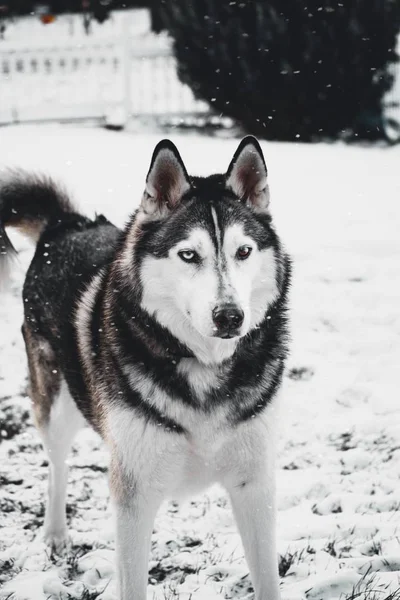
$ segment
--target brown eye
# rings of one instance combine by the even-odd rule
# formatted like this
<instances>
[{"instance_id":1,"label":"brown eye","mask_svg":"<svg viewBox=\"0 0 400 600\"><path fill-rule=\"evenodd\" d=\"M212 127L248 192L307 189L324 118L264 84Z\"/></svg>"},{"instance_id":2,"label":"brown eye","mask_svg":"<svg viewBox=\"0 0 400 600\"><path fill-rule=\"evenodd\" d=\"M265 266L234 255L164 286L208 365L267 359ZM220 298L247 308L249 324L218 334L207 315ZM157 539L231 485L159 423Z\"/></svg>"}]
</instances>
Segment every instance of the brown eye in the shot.
<instances>
[{"instance_id":1,"label":"brown eye","mask_svg":"<svg viewBox=\"0 0 400 600\"><path fill-rule=\"evenodd\" d=\"M242 260L243 260L247 259L250 255L252 251L252 248L249 246L243 246L239 248L236 254L237 259Z\"/></svg>"}]
</instances>

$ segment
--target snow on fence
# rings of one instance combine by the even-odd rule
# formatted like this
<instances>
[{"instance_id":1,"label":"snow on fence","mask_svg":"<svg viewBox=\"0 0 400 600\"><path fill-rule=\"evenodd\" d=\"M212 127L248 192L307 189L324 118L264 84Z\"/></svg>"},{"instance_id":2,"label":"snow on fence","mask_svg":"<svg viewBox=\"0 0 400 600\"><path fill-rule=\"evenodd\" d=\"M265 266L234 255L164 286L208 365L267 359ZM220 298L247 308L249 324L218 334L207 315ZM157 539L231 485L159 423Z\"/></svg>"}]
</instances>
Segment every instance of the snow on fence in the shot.
<instances>
[{"instance_id":1,"label":"snow on fence","mask_svg":"<svg viewBox=\"0 0 400 600\"><path fill-rule=\"evenodd\" d=\"M176 64L169 38L148 33L132 36L127 26L123 28L121 36L107 39L81 38L78 44L68 38L55 42L54 38L46 44L43 36L43 42L32 46L22 43L0 43L0 123L54 120L97 119L109 119L118 114L118 120L132 116L183 115L205 113L210 112L207 104L195 100L189 87L182 84L177 77Z\"/></svg>"}]
</instances>

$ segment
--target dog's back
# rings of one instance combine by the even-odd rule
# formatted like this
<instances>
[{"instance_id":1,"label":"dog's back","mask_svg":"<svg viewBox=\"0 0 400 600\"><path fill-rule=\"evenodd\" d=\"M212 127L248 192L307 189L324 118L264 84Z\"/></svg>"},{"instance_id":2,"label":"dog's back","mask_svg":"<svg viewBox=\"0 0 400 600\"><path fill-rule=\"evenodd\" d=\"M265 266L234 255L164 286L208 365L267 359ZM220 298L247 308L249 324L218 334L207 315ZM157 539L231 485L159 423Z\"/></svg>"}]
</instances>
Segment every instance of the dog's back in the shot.
<instances>
[{"instance_id":1,"label":"dog's back","mask_svg":"<svg viewBox=\"0 0 400 600\"><path fill-rule=\"evenodd\" d=\"M80 215L63 215L58 223L50 223L42 233L26 277L23 292L25 308L25 317L33 330L51 339L56 347L58 338L64 334L64 329L73 317L78 297L98 271L112 260L119 233L118 229L101 216L92 221Z\"/></svg>"}]
</instances>

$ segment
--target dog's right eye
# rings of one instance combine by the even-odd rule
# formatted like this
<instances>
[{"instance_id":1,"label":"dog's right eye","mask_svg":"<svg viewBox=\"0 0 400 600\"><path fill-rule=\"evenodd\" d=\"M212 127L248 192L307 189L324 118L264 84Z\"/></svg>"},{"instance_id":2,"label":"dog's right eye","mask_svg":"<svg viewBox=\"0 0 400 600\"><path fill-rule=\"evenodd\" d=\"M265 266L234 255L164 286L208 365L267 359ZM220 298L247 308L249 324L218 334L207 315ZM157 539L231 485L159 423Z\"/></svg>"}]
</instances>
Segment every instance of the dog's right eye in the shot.
<instances>
[{"instance_id":1,"label":"dog's right eye","mask_svg":"<svg viewBox=\"0 0 400 600\"><path fill-rule=\"evenodd\" d=\"M199 262L199 257L197 253L191 250L183 250L179 252L178 251L178 256L184 261L190 263Z\"/></svg>"}]
</instances>

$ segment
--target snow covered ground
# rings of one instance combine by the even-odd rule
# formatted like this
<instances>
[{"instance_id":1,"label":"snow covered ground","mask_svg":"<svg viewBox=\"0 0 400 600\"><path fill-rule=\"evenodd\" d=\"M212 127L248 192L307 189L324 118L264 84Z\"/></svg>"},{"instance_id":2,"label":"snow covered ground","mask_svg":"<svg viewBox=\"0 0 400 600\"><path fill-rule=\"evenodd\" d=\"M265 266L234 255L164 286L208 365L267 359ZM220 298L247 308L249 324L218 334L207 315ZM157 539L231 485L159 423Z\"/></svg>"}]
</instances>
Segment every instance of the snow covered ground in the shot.
<instances>
[{"instance_id":1,"label":"snow covered ground","mask_svg":"<svg viewBox=\"0 0 400 600\"><path fill-rule=\"evenodd\" d=\"M293 349L284 383L278 470L280 567L284 600L329 600L334 599L393 600L400 597L400 410L399 385L400 334L400 176L400 148L357 148L342 145L262 144L271 178L272 206L277 227L294 258L295 269L292 295ZM31 421L26 393L26 364L20 332L22 317L21 282L32 251L25 239L14 237L21 258L10 289L0 297L0 597L35 600L112 598L114 593L114 550L112 517L108 506L107 455L101 441L89 430L80 434L71 457L68 510L73 546L68 556L55 560L37 538L43 518L47 472L46 459ZM1 133L0 163L47 171L65 181L86 212L100 211L122 225L140 197L152 150L159 137L53 126L31 127L4 128ZM148 598L192 600L249 599L254 597L236 530L225 494L216 488L180 507L165 504L156 522L151 555ZM173 135L190 172L202 174L226 169L238 140Z\"/></svg>"}]
</instances>

